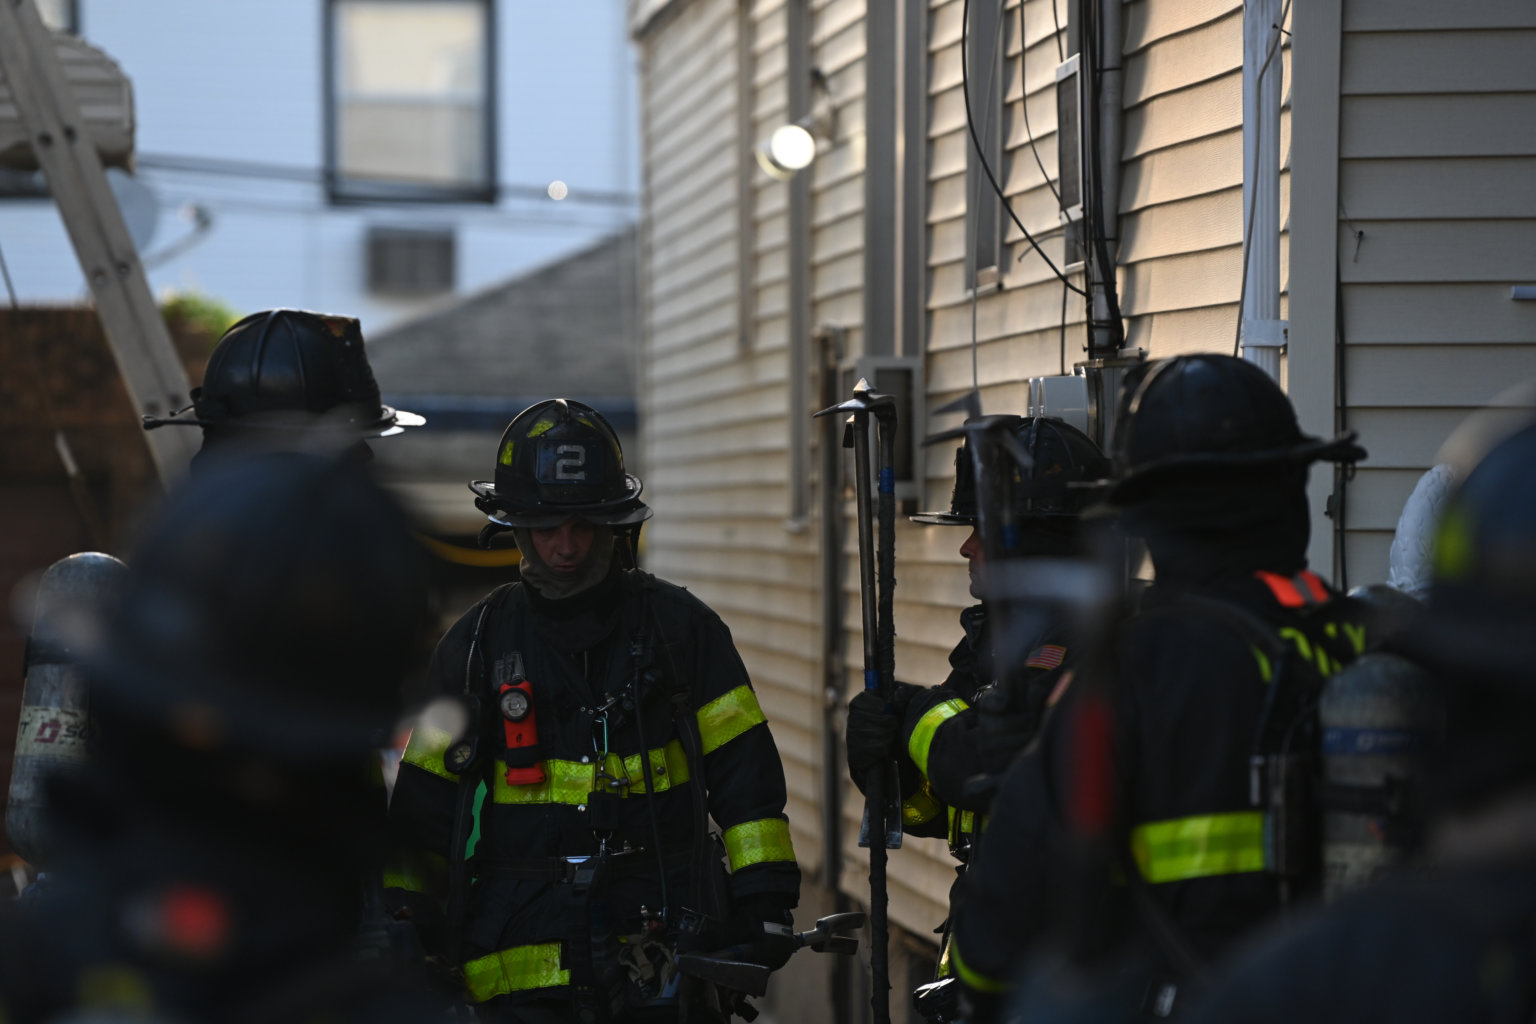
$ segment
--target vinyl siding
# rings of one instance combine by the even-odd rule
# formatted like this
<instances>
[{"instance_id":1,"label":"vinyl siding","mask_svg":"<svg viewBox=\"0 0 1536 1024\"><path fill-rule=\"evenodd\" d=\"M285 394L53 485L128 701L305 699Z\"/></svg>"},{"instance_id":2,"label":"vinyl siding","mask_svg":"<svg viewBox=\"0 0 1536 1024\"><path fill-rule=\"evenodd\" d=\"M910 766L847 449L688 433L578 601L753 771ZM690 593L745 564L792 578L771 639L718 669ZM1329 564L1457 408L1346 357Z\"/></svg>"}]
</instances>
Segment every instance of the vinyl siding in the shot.
<instances>
[{"instance_id":1,"label":"vinyl siding","mask_svg":"<svg viewBox=\"0 0 1536 1024\"><path fill-rule=\"evenodd\" d=\"M813 409L791 409L790 348L811 340L789 337L788 186L758 173L743 183L736 157L786 120L785 0L746 3L751 68L738 68L737 6L725 0L690 0L669 5L640 37L645 160L642 394L648 496L658 512L648 530L648 562L661 575L691 587L730 623L783 749L796 847L806 868L820 869L821 694L819 565L815 521L784 528L798 481L790 479L790 420ZM1238 0L1125 4L1126 130L1121 154L1121 301L1132 343L1160 356L1199 349L1230 350L1242 273L1241 8ZM961 84L962 0L932 0L928 8L925 77L927 106L923 249L924 371L930 410L978 384L988 411L1023 411L1027 377L1060 373L1084 356L1084 308L1004 216L1001 283L972 296L966 274L969 142ZM837 132L809 167L809 325L843 327L848 360L863 352L864 237L865 0L806 0L812 65L827 75ZM1010 206L1059 267L1065 264L1054 182L1057 158L1054 76L1067 19L1067 0L1006 0L1001 29L1002 90L994 100L1004 142L998 175ZM896 666L901 680L932 684L948 674L946 655L961 635L956 616L971 600L959 547L965 531L913 525L902 518L897 525ZM940 841L909 841L890 861L892 923L923 936L944 917L953 864ZM852 501L845 501L843 653L848 694L859 685L861 635ZM844 787L842 889L858 899L867 895L867 853L855 847L862 801L834 764ZM924 453L922 508L947 508L952 482L952 449ZM910 428L924 432L950 423L933 418Z\"/></svg>"},{"instance_id":2,"label":"vinyl siding","mask_svg":"<svg viewBox=\"0 0 1536 1024\"><path fill-rule=\"evenodd\" d=\"M1536 305L1510 301L1510 286L1536 282L1536 187L1536 8L1511 0L1462 5L1396 0L1344 0L1340 87L1339 252L1343 323L1346 418L1371 454L1348 488L1345 550L1351 584L1385 580L1388 548L1403 502L1450 432L1470 411L1516 382L1536 377Z\"/></svg>"},{"instance_id":3,"label":"vinyl siding","mask_svg":"<svg viewBox=\"0 0 1536 1024\"><path fill-rule=\"evenodd\" d=\"M789 501L786 357L784 185L755 174L741 211L740 161L755 141L783 119L783 11L780 3L758 2L741 15L734 0L696 0L673 4L640 39L644 186L642 270L643 347L641 355L646 497L657 513L646 529L647 569L690 588L728 623L780 747L789 793L788 814L797 853L807 870L819 869L821 744L820 631L814 534L794 534L783 528ZM752 62L743 96L739 76L738 28L745 22ZM738 127L743 102L756 137L744 140ZM744 276L751 293L741 302L743 248L749 262Z\"/></svg>"}]
</instances>

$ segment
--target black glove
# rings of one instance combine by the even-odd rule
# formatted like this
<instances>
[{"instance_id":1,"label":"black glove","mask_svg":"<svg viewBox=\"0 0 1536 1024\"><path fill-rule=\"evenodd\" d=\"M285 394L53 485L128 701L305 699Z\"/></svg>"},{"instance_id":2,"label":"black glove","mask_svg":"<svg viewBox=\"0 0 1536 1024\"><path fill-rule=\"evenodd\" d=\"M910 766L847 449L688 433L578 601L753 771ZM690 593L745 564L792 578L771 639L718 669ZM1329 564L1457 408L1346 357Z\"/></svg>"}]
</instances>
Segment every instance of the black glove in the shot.
<instances>
[{"instance_id":1,"label":"black glove","mask_svg":"<svg viewBox=\"0 0 1536 1024\"><path fill-rule=\"evenodd\" d=\"M849 704L845 736L846 758L851 777L861 781L871 767L895 757L898 752L901 730L905 709L913 694L923 688L898 682L894 690L891 710L887 711L885 702L876 691L865 689L855 695Z\"/></svg>"},{"instance_id":2,"label":"black glove","mask_svg":"<svg viewBox=\"0 0 1536 1024\"><path fill-rule=\"evenodd\" d=\"M776 971L786 964L796 949L793 934L793 918L786 896L771 894L757 894L737 900L733 905L726 931L731 953L746 961L763 965Z\"/></svg>"}]
</instances>

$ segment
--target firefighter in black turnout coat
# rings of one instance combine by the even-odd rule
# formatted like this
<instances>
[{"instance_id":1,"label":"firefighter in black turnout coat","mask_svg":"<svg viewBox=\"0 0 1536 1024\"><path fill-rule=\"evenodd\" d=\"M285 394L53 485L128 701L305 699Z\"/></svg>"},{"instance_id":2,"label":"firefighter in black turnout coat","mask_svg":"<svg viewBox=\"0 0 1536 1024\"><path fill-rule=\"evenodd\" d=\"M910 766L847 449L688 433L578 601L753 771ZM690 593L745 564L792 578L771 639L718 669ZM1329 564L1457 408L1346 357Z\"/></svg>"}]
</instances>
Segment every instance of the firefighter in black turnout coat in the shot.
<instances>
[{"instance_id":1,"label":"firefighter in black turnout coat","mask_svg":"<svg viewBox=\"0 0 1536 1024\"><path fill-rule=\"evenodd\" d=\"M1536 802L1536 633L1536 428L1527 427L1499 444L1479 463L1447 505L1439 527L1427 611L1391 642L1393 649L1433 673L1446 710L1444 745L1429 763L1424 785L1428 821L1416 864L1350 894L1317 916L1295 921L1255 944L1200 1008L1199 1022L1234 1022L1409 1020L1434 1024L1530 1021L1536 1010Z\"/></svg>"},{"instance_id":2,"label":"firefighter in black turnout coat","mask_svg":"<svg viewBox=\"0 0 1536 1024\"><path fill-rule=\"evenodd\" d=\"M1007 857L984 857L963 881L956 907L953 958L981 1021L995 1018L1027 952L1037 951L1054 923L1076 928L1077 955L1137 969L1118 973L1119 1020L1145 1010L1160 1017L1179 1010L1185 979L1317 878L1296 869L1296 852L1269 840L1297 823L1267 802L1280 790L1250 775L1258 737L1291 724L1282 708L1267 712L1267 699L1298 671L1327 676L1366 647L1361 611L1305 568L1310 519L1305 487L1310 462L1359 460L1365 453L1348 437L1327 441L1304 436L1286 396L1261 370L1233 357L1194 354L1156 363L1126 387L1115 451L1117 480L1108 497L1123 530L1145 539L1157 577L1135 616L1119 629L1098 690L1077 679L1048 721L1037 745L1017 761L1002 785L987 832L988 849L1007 849ZM1082 836L1109 821L1108 853L1095 871L1084 867Z\"/></svg>"},{"instance_id":3,"label":"firefighter in black turnout coat","mask_svg":"<svg viewBox=\"0 0 1536 1024\"><path fill-rule=\"evenodd\" d=\"M576 401L552 400L535 404L511 421L500 443L495 479L470 485L490 522L485 535L511 529L523 554L522 581L494 592L466 613L440 642L428 673L436 691L463 701L471 712L467 732L418 727L409 742L391 805L394 858L386 883L407 893L419 924L429 925L431 896L447 899L447 933L426 941L459 964L468 993L485 1020L674 1019L679 1011L672 952L734 946L738 955L777 968L787 961L793 941L764 925L787 925L798 897L799 876L784 810L786 790L778 752L727 628L713 612L684 590L637 570L620 568L620 555L652 512L640 501L641 481L625 473L618 438L598 412ZM462 865L470 802L478 785L485 787L473 860ZM722 829L723 850L706 831L709 817Z\"/></svg>"},{"instance_id":4,"label":"firefighter in black turnout coat","mask_svg":"<svg viewBox=\"0 0 1536 1024\"><path fill-rule=\"evenodd\" d=\"M992 692L997 683L986 602L965 609L959 618L965 634L948 657L952 669L942 684L926 688L900 683L890 712L873 691L862 691L850 702L846 732L847 757L851 776L861 787L870 766L897 757L903 784L902 829L914 835L946 837L953 855L964 865L979 837L991 795L976 779L1000 774L1036 734L1054 688L1065 672L1072 652L1065 624L1052 615L1027 623L1029 636L1014 638L1017 655L1024 659L1024 670L1008 692ZM1082 486L1108 475L1108 462L1091 439L1060 419L1019 417L1008 426L1035 459L1032 470L1016 483L1013 495L1020 528L1016 556L1065 557L1077 553L1079 517L1092 492ZM950 509L913 515L913 522L971 528L959 551L967 559L972 597L982 597L985 558L978 529L974 464L968 441L956 452L954 489ZM947 974L947 963L941 959L940 974Z\"/></svg>"},{"instance_id":5,"label":"firefighter in black turnout coat","mask_svg":"<svg viewBox=\"0 0 1536 1024\"><path fill-rule=\"evenodd\" d=\"M60 840L48 884L16 905L0 906L0 1018L13 1024L65 1020L261 1022L447 1020L448 1001L412 981L412 970L377 946L358 948L367 906L358 876L377 864L385 840L378 756L401 716L400 679L415 662L427 623L423 565L405 517L356 461L279 452L216 462L189 478L167 501L130 560L125 587L108 602L101 627L65 631L90 680L91 753L81 771L48 779Z\"/></svg>"}]
</instances>

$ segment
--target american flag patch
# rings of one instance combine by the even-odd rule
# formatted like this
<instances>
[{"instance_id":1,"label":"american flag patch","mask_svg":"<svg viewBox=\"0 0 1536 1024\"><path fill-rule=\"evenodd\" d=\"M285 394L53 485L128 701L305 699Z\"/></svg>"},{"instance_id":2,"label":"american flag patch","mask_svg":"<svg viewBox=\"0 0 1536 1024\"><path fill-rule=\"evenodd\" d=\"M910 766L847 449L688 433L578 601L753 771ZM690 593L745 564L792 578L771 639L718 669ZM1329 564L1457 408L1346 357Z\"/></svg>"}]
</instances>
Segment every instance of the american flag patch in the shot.
<instances>
[{"instance_id":1,"label":"american flag patch","mask_svg":"<svg viewBox=\"0 0 1536 1024\"><path fill-rule=\"evenodd\" d=\"M1038 648L1030 655L1025 664L1026 668L1054 669L1061 665L1065 657L1067 650L1065 646L1047 644Z\"/></svg>"}]
</instances>

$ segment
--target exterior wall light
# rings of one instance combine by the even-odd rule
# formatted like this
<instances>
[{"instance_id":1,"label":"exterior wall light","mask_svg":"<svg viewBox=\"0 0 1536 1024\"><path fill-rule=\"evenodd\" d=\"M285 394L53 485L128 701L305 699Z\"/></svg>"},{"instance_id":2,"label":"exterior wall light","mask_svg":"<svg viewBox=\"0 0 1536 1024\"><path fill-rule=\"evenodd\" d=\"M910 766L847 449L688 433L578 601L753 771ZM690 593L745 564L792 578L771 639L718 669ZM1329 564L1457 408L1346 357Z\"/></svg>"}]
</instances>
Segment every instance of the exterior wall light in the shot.
<instances>
[{"instance_id":1,"label":"exterior wall light","mask_svg":"<svg viewBox=\"0 0 1536 1024\"><path fill-rule=\"evenodd\" d=\"M831 145L836 137L836 111L831 99L831 92L826 76L818 69L812 68L810 74L812 95L811 102L812 111L794 122L777 127L766 140L759 143L754 151L759 164L766 173L777 180L787 180L811 164L822 144Z\"/></svg>"},{"instance_id":2,"label":"exterior wall light","mask_svg":"<svg viewBox=\"0 0 1536 1024\"><path fill-rule=\"evenodd\" d=\"M777 180L788 180L801 170L810 165L816 154L816 140L810 129L810 118L805 118L800 122L783 125L775 129L767 140L758 145L755 152L759 164L766 173Z\"/></svg>"}]
</instances>

